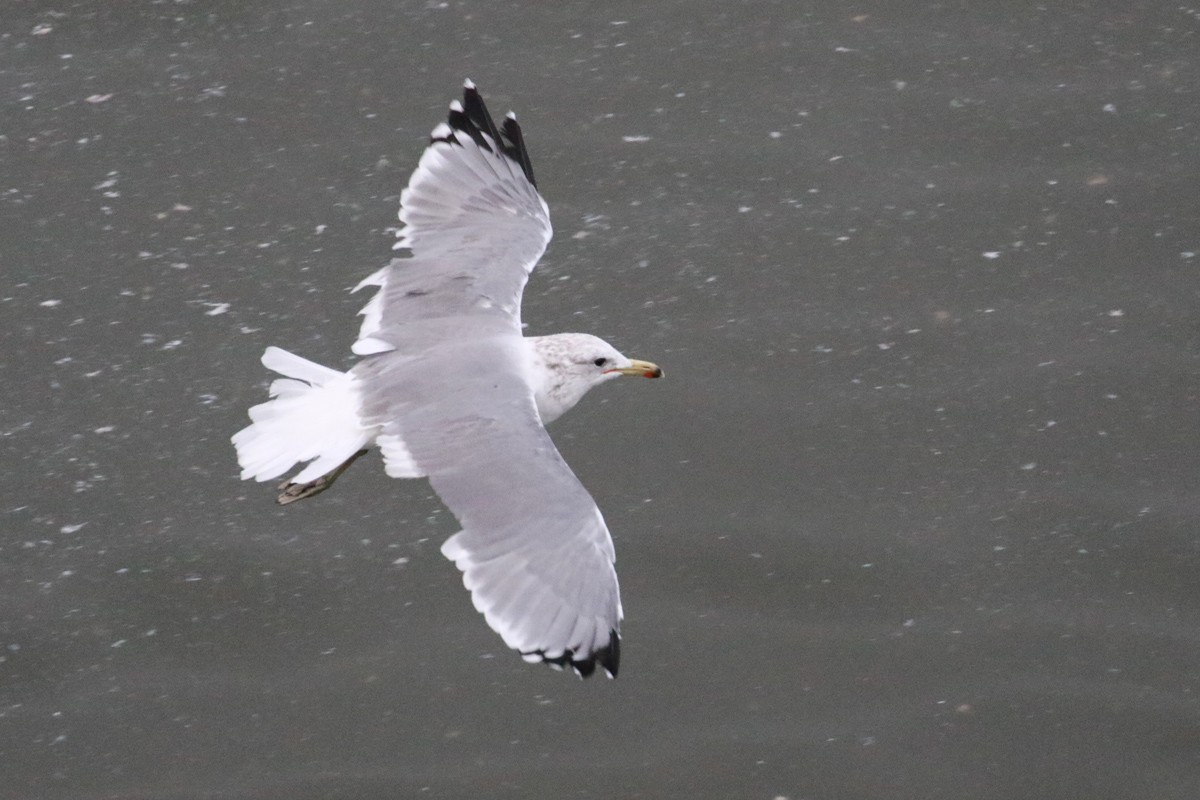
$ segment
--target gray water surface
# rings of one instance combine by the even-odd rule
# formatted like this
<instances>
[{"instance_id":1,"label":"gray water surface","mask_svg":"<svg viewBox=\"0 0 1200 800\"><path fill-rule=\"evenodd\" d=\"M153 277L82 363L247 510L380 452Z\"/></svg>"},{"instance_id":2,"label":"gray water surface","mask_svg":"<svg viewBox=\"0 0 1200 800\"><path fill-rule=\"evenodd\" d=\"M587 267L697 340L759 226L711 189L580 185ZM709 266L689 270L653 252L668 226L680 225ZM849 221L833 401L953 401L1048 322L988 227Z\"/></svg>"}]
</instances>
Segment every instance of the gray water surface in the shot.
<instances>
[{"instance_id":1,"label":"gray water surface","mask_svg":"<svg viewBox=\"0 0 1200 800\"><path fill-rule=\"evenodd\" d=\"M699 3L308 2L9 3L0 17L0 782L0 798L864 798L1194 798L1200 795L1200 371L1199 12L1170 3L829 4ZM583 681L522 663L483 622L438 544L458 528L424 482L388 480L373 456L318 499L278 509L271 486L240 483L229 437L266 393L259 353L270 343L345 369L363 298L345 291L388 259L399 192L463 78L475 79L494 111L517 110L558 232L524 299L531 333L585 329L667 369L666 381L609 384L552 428L560 449L602 507L616 542L626 616L620 679Z\"/></svg>"}]
</instances>

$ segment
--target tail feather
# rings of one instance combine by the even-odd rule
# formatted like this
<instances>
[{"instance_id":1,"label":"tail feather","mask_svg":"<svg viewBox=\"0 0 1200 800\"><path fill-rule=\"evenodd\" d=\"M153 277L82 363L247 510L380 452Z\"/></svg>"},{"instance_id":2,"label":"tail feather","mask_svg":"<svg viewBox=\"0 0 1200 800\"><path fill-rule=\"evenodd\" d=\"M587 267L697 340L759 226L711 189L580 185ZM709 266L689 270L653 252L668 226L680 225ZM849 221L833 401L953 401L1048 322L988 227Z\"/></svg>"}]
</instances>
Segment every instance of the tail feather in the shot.
<instances>
[{"instance_id":1,"label":"tail feather","mask_svg":"<svg viewBox=\"0 0 1200 800\"><path fill-rule=\"evenodd\" d=\"M267 368L286 377L300 380L316 386L323 385L343 376L345 374L323 366L278 347L270 346L264 352L260 362Z\"/></svg>"},{"instance_id":2,"label":"tail feather","mask_svg":"<svg viewBox=\"0 0 1200 800\"><path fill-rule=\"evenodd\" d=\"M298 463L311 462L290 480L299 483L313 480L335 469L374 439L378 429L363 426L358 418L359 394L353 376L320 365L276 347L270 347L263 353L262 364L284 376L271 384L269 401L251 408L249 412L252 424L232 436L242 470L241 477L262 482L277 478Z\"/></svg>"}]
</instances>

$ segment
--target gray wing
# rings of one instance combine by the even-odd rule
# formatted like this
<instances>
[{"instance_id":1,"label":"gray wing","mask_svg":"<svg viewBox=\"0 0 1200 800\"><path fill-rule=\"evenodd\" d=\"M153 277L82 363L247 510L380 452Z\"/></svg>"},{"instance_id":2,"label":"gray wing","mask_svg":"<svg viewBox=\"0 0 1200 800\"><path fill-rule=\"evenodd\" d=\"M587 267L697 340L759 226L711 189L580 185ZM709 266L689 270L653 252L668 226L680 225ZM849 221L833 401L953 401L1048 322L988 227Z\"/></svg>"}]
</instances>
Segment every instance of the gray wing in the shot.
<instances>
[{"instance_id":1,"label":"gray wing","mask_svg":"<svg viewBox=\"0 0 1200 800\"><path fill-rule=\"evenodd\" d=\"M389 474L408 475L413 467L425 476L463 527L441 549L462 570L464 583L489 625L528 660L572 667L586 676L599 664L612 676L619 666L619 625L622 615L612 541L596 504L562 458L540 422L531 390L522 376L521 340L496 338L443 344L420 356L404 358L391 354L367 360L357 367L364 423L382 425L381 443Z\"/></svg>"},{"instance_id":2,"label":"gray wing","mask_svg":"<svg viewBox=\"0 0 1200 800\"><path fill-rule=\"evenodd\" d=\"M551 237L547 207L536 189L518 125L510 115L498 131L469 81L461 104L452 104L448 124L440 125L402 197L402 245L412 250L412 258L398 259L362 283L381 287L367 307L355 353L371 356L355 367L362 424L382 428L378 440L390 476L426 476L463 527L442 548L463 572L475 606L504 641L529 660L571 667L586 676L599 664L612 676L618 671L620 604L611 539L597 506L558 453L540 421L527 373L531 363L520 329L519 301L526 279Z\"/></svg>"},{"instance_id":3,"label":"gray wing","mask_svg":"<svg viewBox=\"0 0 1200 800\"><path fill-rule=\"evenodd\" d=\"M361 313L365 317L353 351L361 356L393 350L417 351L444 334L437 322L460 316L491 318L496 329L520 332L520 298L528 276L552 237L548 208L536 188L520 128L511 113L497 129L473 84L466 82L463 102L452 103L448 121L433 130L431 141L401 197L400 220L404 223L396 247L411 250L411 258L398 258L360 283L356 289L373 285L381 288Z\"/></svg>"}]
</instances>

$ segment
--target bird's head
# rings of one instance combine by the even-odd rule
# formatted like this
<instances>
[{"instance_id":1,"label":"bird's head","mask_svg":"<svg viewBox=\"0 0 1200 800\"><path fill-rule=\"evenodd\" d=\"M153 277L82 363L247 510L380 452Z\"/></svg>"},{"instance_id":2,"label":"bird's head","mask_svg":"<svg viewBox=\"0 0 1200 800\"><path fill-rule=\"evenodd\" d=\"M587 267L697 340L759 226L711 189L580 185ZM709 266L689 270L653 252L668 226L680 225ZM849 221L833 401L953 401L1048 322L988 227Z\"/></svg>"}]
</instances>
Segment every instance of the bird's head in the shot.
<instances>
[{"instance_id":1,"label":"bird's head","mask_svg":"<svg viewBox=\"0 0 1200 800\"><path fill-rule=\"evenodd\" d=\"M660 378L663 374L661 368L651 362L628 358L604 340L588 334L566 333L531 338L535 369L534 381L535 395L543 422L552 421L575 405L592 387L611 379L623 376L638 376L648 378Z\"/></svg>"}]
</instances>

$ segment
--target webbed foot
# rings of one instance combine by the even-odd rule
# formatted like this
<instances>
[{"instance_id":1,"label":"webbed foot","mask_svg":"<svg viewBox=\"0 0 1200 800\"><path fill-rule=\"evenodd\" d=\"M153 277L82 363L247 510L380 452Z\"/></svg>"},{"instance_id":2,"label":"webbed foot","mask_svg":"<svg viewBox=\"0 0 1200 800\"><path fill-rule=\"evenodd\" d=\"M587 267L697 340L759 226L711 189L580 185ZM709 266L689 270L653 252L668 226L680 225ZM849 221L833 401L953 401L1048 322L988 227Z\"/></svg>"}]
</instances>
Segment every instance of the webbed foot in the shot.
<instances>
[{"instance_id":1,"label":"webbed foot","mask_svg":"<svg viewBox=\"0 0 1200 800\"><path fill-rule=\"evenodd\" d=\"M332 486L335 480L356 460L367 453L366 448L358 451L335 469L324 475L314 480L301 484L285 481L277 487L280 491L275 502L280 505L284 505L319 494Z\"/></svg>"}]
</instances>

